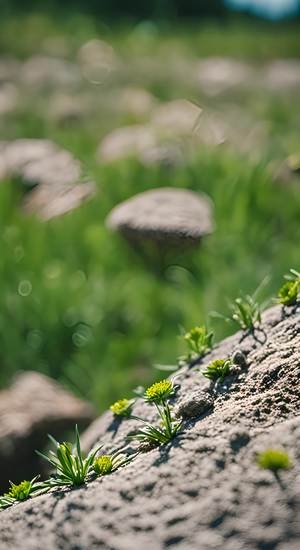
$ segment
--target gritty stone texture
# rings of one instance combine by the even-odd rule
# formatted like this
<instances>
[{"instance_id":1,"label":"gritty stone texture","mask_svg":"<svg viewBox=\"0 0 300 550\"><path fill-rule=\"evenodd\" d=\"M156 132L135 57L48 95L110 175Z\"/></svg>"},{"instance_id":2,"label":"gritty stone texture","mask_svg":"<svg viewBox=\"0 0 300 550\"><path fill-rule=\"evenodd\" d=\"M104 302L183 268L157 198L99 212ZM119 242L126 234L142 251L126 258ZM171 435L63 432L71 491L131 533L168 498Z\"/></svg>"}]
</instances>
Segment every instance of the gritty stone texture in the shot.
<instances>
[{"instance_id":1,"label":"gritty stone texture","mask_svg":"<svg viewBox=\"0 0 300 550\"><path fill-rule=\"evenodd\" d=\"M141 193L122 203L113 209L107 220L108 227L118 231L126 236L167 242L188 241L198 242L203 236L212 232L213 228L211 203L207 197L188 190L169 188L160 188Z\"/></svg>"},{"instance_id":2,"label":"gritty stone texture","mask_svg":"<svg viewBox=\"0 0 300 550\"><path fill-rule=\"evenodd\" d=\"M199 416L203 414L212 408L213 404L213 399L211 395L207 392L197 390L190 393L181 400L176 407L174 411L174 415L185 419Z\"/></svg>"},{"instance_id":3,"label":"gritty stone texture","mask_svg":"<svg viewBox=\"0 0 300 550\"><path fill-rule=\"evenodd\" d=\"M39 550L42 544L45 550L92 550L97 548L120 550L140 549L153 550L175 547L186 550L296 550L300 543L300 425L299 408L300 386L300 308L284 308L277 306L264 313L262 328L253 335L238 333L217 345L209 355L205 356L199 366L204 368L213 358L230 356L239 349L247 356L247 369L226 378L224 382L210 390L214 405L207 414L185 422L182 432L169 444L140 455L134 462L113 474L79 489L68 491L61 491L34 499L1 512L0 533L0 547L9 550L20 548L27 550ZM122 447L125 437L138 423L134 420L114 420L111 413L107 412L88 429L83 439L87 448L102 440L106 449ZM256 464L256 453L270 447L287 449L295 467L275 477L270 471L260 469ZM195 391L205 391L207 381L198 372L185 366L178 374L176 381L180 387L174 403ZM134 407L134 413L153 420L153 408L138 400Z\"/></svg>"},{"instance_id":4,"label":"gritty stone texture","mask_svg":"<svg viewBox=\"0 0 300 550\"><path fill-rule=\"evenodd\" d=\"M0 487L7 483L7 479L14 479L17 471L20 476L33 476L39 463L35 453L36 448L43 449L45 445L45 435L48 431L61 437L68 429L73 431L75 422L85 426L94 418L94 412L89 404L80 400L65 390L55 382L46 376L35 372L25 372L18 375L11 387L0 392Z\"/></svg>"}]
</instances>

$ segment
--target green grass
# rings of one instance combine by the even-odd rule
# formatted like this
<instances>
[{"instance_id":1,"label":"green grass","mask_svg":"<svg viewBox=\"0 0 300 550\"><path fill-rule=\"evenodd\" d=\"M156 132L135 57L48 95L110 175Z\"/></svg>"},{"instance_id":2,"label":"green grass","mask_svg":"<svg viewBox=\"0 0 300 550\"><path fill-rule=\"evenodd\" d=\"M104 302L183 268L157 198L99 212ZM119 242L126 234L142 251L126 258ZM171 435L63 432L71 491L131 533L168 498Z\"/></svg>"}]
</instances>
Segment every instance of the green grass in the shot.
<instances>
[{"instance_id":1,"label":"green grass","mask_svg":"<svg viewBox=\"0 0 300 550\"><path fill-rule=\"evenodd\" d=\"M263 292L263 299L275 294L281 283L283 274L292 266L298 269L300 231L299 222L300 200L299 188L272 184L267 165L270 159L283 157L296 151L300 145L297 129L299 121L299 99L261 94L233 98L238 104L258 116L269 121L271 137L265 154L256 162L235 150L224 147L213 149L201 147L195 158L184 167L168 171L161 168L145 168L133 161L123 161L111 166L97 166L94 157L100 138L111 128L125 121L107 115L99 119L88 118L77 128L61 128L51 122L33 105L10 117L9 123L0 121L0 139L13 139L17 137L47 137L73 152L82 161L87 172L96 182L98 192L93 200L78 210L63 217L44 224L33 218L24 218L19 209L20 190L14 181L3 182L0 187L0 386L8 384L13 374L20 369L36 369L56 378L79 394L93 401L100 411L123 395L130 397L131 389L139 384L150 384L159 374L151 367L155 363L173 364L186 347L179 336L182 326L185 330L205 322L211 309L227 314L227 303L242 293L252 293L267 274L272 278ZM229 54L261 61L280 54L277 37L286 57L299 55L293 30L264 31L260 41L252 39L252 28L232 26L222 30L210 27L175 33L159 31L147 40L122 29L101 31L101 25L88 19L70 18L66 21L30 15L22 18L0 22L0 51L25 56L39 49L46 36L70 36L70 58L84 40L98 35L112 42L125 58L137 60L143 53L165 59L171 54L196 57L201 54ZM198 249L170 256L164 264L137 255L122 238L107 231L103 221L113 206L136 193L152 188L168 185L206 192L214 201L216 230ZM186 83L155 79L144 84L164 100L179 96L190 97L196 92ZM218 340L234 329L215 319L212 327ZM130 67L128 82L143 84L141 73ZM231 103L232 97L215 104L218 110ZM212 39L221 33L217 43Z\"/></svg>"}]
</instances>

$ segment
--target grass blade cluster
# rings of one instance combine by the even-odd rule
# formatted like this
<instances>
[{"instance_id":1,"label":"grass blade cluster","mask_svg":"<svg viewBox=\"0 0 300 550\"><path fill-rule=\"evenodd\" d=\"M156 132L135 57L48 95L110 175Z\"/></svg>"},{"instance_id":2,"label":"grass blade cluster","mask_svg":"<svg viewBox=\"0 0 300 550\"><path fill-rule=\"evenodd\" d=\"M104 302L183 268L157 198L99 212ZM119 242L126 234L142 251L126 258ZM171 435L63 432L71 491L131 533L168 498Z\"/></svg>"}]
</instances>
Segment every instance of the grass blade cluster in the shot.
<instances>
[{"instance_id":1,"label":"grass blade cluster","mask_svg":"<svg viewBox=\"0 0 300 550\"><path fill-rule=\"evenodd\" d=\"M66 442L60 443L56 441L53 437L49 435L49 438L55 447L55 451L50 450L48 455L37 451L40 456L50 463L54 470L54 476L45 482L49 487L64 486L79 486L85 483L88 479L93 470L93 464L98 453L102 446L99 446L97 449L90 451L85 458L81 449L80 439L77 424L75 429L76 435L76 443L74 449L71 444Z\"/></svg>"}]
</instances>

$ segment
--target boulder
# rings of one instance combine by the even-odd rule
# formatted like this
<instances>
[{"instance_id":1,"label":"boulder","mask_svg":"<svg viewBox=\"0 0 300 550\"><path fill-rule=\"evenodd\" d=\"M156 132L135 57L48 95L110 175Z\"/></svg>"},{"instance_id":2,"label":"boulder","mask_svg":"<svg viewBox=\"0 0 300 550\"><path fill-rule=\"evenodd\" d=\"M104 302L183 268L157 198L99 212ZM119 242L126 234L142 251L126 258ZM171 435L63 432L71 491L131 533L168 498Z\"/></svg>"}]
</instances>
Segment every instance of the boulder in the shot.
<instances>
[{"instance_id":1,"label":"boulder","mask_svg":"<svg viewBox=\"0 0 300 550\"><path fill-rule=\"evenodd\" d=\"M189 190L165 187L151 190L141 193L118 205L112 210L107 219L107 226L111 229L116 230L130 239L148 239L168 244L177 244L198 243L202 237L213 232L212 207L210 200L207 196Z\"/></svg>"},{"instance_id":2,"label":"boulder","mask_svg":"<svg viewBox=\"0 0 300 550\"><path fill-rule=\"evenodd\" d=\"M203 415L185 421L182 431L171 443L141 454L130 464L81 488L55 491L28 501L1 512L0 533L0 545L7 550L18 548L29 550L40 548L42 532L44 550L63 548L87 550L94 548L125 550L144 548L150 550L174 547L184 550L225 550L258 549L295 550L300 544L300 424L299 408L300 388L300 306L294 307L276 306L264 313L261 327L253 334L239 332L220 343L202 360L203 369L212 359L232 356L237 351L247 356L247 367L230 376L212 390L213 407ZM107 449L123 447L126 436L137 425L137 420L114 420L112 412L107 412L90 427L82 438L87 448L101 441ZM256 461L257 453L269 448L282 449L287 451L293 464L292 468L275 475L272 471L259 468ZM206 391L206 379L197 371L185 367L177 373L176 383L180 386L174 401L180 400L197 391ZM138 399L132 412L153 421L153 407Z\"/></svg>"},{"instance_id":3,"label":"boulder","mask_svg":"<svg viewBox=\"0 0 300 550\"><path fill-rule=\"evenodd\" d=\"M20 373L11 386L0 392L0 485L3 489L9 479L17 479L21 480L25 477L32 477L40 465L35 450L44 448L47 443L45 437L48 432L61 438L69 431L74 431L74 426L77 422L81 427L85 427L95 418L95 413L90 405L74 396L63 388L57 383L46 376L33 371Z\"/></svg>"}]
</instances>

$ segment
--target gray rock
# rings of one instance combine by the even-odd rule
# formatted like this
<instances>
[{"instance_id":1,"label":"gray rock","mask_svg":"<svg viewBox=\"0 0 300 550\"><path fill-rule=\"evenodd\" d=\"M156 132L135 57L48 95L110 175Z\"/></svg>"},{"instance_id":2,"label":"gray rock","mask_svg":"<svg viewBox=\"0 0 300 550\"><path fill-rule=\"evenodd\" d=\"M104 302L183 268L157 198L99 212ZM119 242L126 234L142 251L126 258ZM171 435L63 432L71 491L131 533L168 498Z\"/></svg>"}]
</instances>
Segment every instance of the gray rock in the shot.
<instances>
[{"instance_id":1,"label":"gray rock","mask_svg":"<svg viewBox=\"0 0 300 550\"><path fill-rule=\"evenodd\" d=\"M9 388L0 392L0 487L6 486L9 479L17 479L21 480L25 477L32 477L39 466L39 461L35 453L35 449L43 449L47 443L47 432L60 437L68 431L73 430L76 422L84 428L93 420L95 413L89 404L77 398L64 389L57 383L46 376L33 371L19 374Z\"/></svg>"},{"instance_id":2,"label":"gray rock","mask_svg":"<svg viewBox=\"0 0 300 550\"><path fill-rule=\"evenodd\" d=\"M47 56L35 55L26 60L22 65L20 72L20 80L22 84L34 91L46 90L53 88L68 89L78 87L81 82L81 78L79 68L74 64L64 59Z\"/></svg>"},{"instance_id":3,"label":"gray rock","mask_svg":"<svg viewBox=\"0 0 300 550\"><path fill-rule=\"evenodd\" d=\"M293 91L299 93L300 87L300 61L296 59L279 59L273 61L266 67L264 71L264 80L267 87L272 91L276 92L280 92Z\"/></svg>"},{"instance_id":4,"label":"gray rock","mask_svg":"<svg viewBox=\"0 0 300 550\"><path fill-rule=\"evenodd\" d=\"M154 550L175 546L183 550L238 550L245 549L294 550L300 546L300 425L299 409L300 387L300 306L284 311L282 307L277 306L264 313L262 328L268 338L260 341L260 333L245 335L240 332L220 343L206 359L231 356L238 347L247 355L248 369L215 394L214 407L208 415L185 425L184 430L172 443L138 456L134 462L111 475L93 482L84 487L69 491L58 491L14 506L1 512L0 533L0 547L10 550L20 548L31 550L40 549L42 532L44 550L68 549L85 550L96 548L123 550L144 548ZM107 412L88 429L83 439L87 449L100 441L109 449L123 447L126 435L138 424L136 420L122 420L116 423L111 413ZM283 472L277 478L270 471L260 469L256 463L256 453L271 447L286 449L294 464L292 469ZM205 381L199 372L181 369L176 380L180 385L178 400L203 388ZM134 407L134 413L153 421L153 408L138 400Z\"/></svg>"},{"instance_id":5,"label":"gray rock","mask_svg":"<svg viewBox=\"0 0 300 550\"><path fill-rule=\"evenodd\" d=\"M119 160L132 157L139 159L144 152L156 146L157 140L155 134L151 128L145 125L139 125L135 125L118 128L106 135L100 144L97 151L97 157L100 163L110 163Z\"/></svg>"},{"instance_id":6,"label":"gray rock","mask_svg":"<svg viewBox=\"0 0 300 550\"><path fill-rule=\"evenodd\" d=\"M81 183L82 177L81 163L69 152L60 148L51 141L34 139L20 139L12 142L4 142L0 148L0 178L9 177L19 177L25 185L34 189L26 195L23 201L24 210L28 213L35 213L43 220L47 220L76 208L84 201L93 196L96 187L91 183Z\"/></svg>"},{"instance_id":7,"label":"gray rock","mask_svg":"<svg viewBox=\"0 0 300 550\"><path fill-rule=\"evenodd\" d=\"M195 69L200 90L208 95L213 96L226 92L234 88L244 86L252 85L254 74L253 68L249 65L231 58L211 57L199 61L197 66Z\"/></svg>"},{"instance_id":8,"label":"gray rock","mask_svg":"<svg viewBox=\"0 0 300 550\"><path fill-rule=\"evenodd\" d=\"M106 219L108 227L121 233L130 238L149 239L169 243L191 242L196 243L204 236L211 233L213 228L211 201L207 197L185 189L165 188L160 188L144 192L135 196L115 207Z\"/></svg>"},{"instance_id":9,"label":"gray rock","mask_svg":"<svg viewBox=\"0 0 300 550\"><path fill-rule=\"evenodd\" d=\"M202 415L213 407L213 397L207 392L197 390L183 397L174 410L174 413L177 418L181 418L186 419L196 417Z\"/></svg>"}]
</instances>

